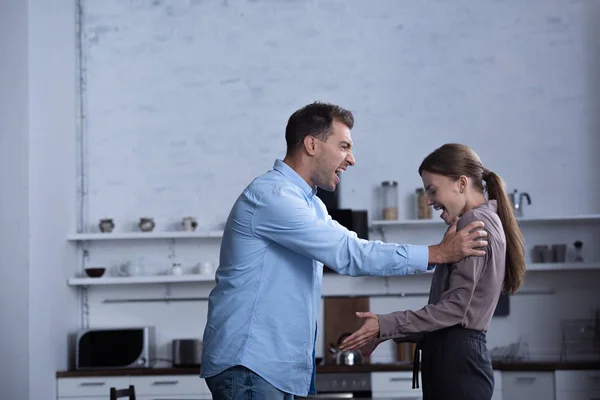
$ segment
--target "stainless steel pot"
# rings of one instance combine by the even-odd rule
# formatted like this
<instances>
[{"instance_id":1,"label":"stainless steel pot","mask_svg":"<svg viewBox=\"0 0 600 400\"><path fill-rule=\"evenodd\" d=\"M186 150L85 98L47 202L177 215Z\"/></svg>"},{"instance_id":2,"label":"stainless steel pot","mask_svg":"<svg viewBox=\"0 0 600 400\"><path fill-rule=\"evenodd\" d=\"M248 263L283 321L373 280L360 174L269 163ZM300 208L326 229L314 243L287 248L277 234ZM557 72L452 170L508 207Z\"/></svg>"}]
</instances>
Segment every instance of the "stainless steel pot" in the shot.
<instances>
[{"instance_id":1,"label":"stainless steel pot","mask_svg":"<svg viewBox=\"0 0 600 400\"><path fill-rule=\"evenodd\" d=\"M172 341L172 366L176 368L195 368L199 367L202 353L202 342L197 339L176 339Z\"/></svg>"},{"instance_id":2,"label":"stainless steel pot","mask_svg":"<svg viewBox=\"0 0 600 400\"><path fill-rule=\"evenodd\" d=\"M338 348L331 343L329 350L331 353L335 355L335 360L337 365L360 365L364 363L364 358L360 350L349 350L343 351L339 349L339 345L343 342L343 340L347 337L351 335L348 333L344 333L338 340Z\"/></svg>"}]
</instances>

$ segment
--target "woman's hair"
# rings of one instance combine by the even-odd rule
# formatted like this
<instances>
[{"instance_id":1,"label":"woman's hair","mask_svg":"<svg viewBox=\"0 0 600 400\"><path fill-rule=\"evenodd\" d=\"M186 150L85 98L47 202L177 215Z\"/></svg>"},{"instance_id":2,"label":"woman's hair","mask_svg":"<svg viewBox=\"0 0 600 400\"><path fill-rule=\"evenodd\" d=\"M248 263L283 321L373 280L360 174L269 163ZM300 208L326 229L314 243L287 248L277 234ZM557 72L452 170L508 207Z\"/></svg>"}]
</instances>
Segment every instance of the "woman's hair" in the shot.
<instances>
[{"instance_id":1,"label":"woman's hair","mask_svg":"<svg viewBox=\"0 0 600 400\"><path fill-rule=\"evenodd\" d=\"M504 187L504 183L501 177L483 166L479 157L470 147L460 144L445 144L428 155L421 164L418 171L421 176L423 171L444 176L457 181L463 175L472 179L475 188L483 192L487 191L488 199L496 200L498 214L502 223L507 242L506 251L506 268L503 291L510 294L514 294L522 284L526 269L523 238Z\"/></svg>"}]
</instances>

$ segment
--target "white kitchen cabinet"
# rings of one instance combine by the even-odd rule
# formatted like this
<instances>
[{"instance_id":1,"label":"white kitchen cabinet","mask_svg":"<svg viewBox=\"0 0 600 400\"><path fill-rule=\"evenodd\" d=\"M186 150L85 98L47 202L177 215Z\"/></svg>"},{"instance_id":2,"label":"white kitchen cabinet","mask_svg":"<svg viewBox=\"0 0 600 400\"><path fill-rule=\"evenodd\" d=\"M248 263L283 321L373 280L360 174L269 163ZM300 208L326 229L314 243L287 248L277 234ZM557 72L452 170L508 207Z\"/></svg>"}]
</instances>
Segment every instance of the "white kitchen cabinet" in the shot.
<instances>
[{"instance_id":1,"label":"white kitchen cabinet","mask_svg":"<svg viewBox=\"0 0 600 400\"><path fill-rule=\"evenodd\" d=\"M600 400L600 370L571 370L567 371L555 371L556 393L555 400Z\"/></svg>"},{"instance_id":2,"label":"white kitchen cabinet","mask_svg":"<svg viewBox=\"0 0 600 400\"><path fill-rule=\"evenodd\" d=\"M59 378L57 384L57 393L59 398L67 397L71 400L82 397L88 398L92 396L103 396L105 399L109 394L111 387L122 388L126 388L130 385L130 381L129 377L89 377L81 378Z\"/></svg>"},{"instance_id":3,"label":"white kitchen cabinet","mask_svg":"<svg viewBox=\"0 0 600 400\"><path fill-rule=\"evenodd\" d=\"M422 389L412 389L412 372L378 372L372 373L372 396L374 399L379 398L392 398L395 400L422 400ZM503 396L502 387L502 374L498 371L494 371L495 387L492 400L502 400Z\"/></svg>"},{"instance_id":4,"label":"white kitchen cabinet","mask_svg":"<svg viewBox=\"0 0 600 400\"><path fill-rule=\"evenodd\" d=\"M212 396L210 394L198 395L167 395L145 396L138 396L136 393L136 399L139 400L212 400Z\"/></svg>"},{"instance_id":5,"label":"white kitchen cabinet","mask_svg":"<svg viewBox=\"0 0 600 400\"><path fill-rule=\"evenodd\" d=\"M197 375L163 375L159 376L130 376L130 383L135 386L136 396L151 396L168 395L187 396L191 396L208 395L210 399L210 392L204 380Z\"/></svg>"},{"instance_id":6,"label":"white kitchen cabinet","mask_svg":"<svg viewBox=\"0 0 600 400\"><path fill-rule=\"evenodd\" d=\"M69 397L65 396L61 397L58 397L59 400L107 400L108 396L109 395L105 395L103 396L94 396L78 397L80 396L73 397Z\"/></svg>"},{"instance_id":7,"label":"white kitchen cabinet","mask_svg":"<svg viewBox=\"0 0 600 400\"><path fill-rule=\"evenodd\" d=\"M59 378L57 384L58 400L107 400L111 387L122 389L135 385L136 398L143 400L209 400L213 398L204 380L195 375L159 375L155 376L96 377L84 378Z\"/></svg>"},{"instance_id":8,"label":"white kitchen cabinet","mask_svg":"<svg viewBox=\"0 0 600 400\"><path fill-rule=\"evenodd\" d=\"M143 396L139 396L138 397L136 393L136 399L139 400L212 400L212 396L210 394L206 395L175 395L177 396L169 395Z\"/></svg>"},{"instance_id":9,"label":"white kitchen cabinet","mask_svg":"<svg viewBox=\"0 0 600 400\"><path fill-rule=\"evenodd\" d=\"M554 389L554 372L502 372L502 391L505 398L512 400L530 400L535 399L554 400L555 396Z\"/></svg>"},{"instance_id":10,"label":"white kitchen cabinet","mask_svg":"<svg viewBox=\"0 0 600 400\"><path fill-rule=\"evenodd\" d=\"M414 389L412 387L412 372L398 371L400 372L375 372L371 374L372 386L372 396L374 399L379 398L391 398L399 400L422 400L422 388Z\"/></svg>"}]
</instances>

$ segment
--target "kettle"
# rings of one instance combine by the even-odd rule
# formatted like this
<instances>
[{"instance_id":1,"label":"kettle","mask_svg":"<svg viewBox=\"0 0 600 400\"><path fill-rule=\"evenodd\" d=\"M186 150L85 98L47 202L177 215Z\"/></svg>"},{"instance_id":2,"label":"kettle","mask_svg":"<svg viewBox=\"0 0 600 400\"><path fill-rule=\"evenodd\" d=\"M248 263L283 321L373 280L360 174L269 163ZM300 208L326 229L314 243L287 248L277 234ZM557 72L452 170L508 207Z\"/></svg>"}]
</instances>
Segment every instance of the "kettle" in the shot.
<instances>
[{"instance_id":1,"label":"kettle","mask_svg":"<svg viewBox=\"0 0 600 400\"><path fill-rule=\"evenodd\" d=\"M528 193L524 192L519 192L516 188L513 192L508 194L509 199L511 203L514 213L515 217L523 217L523 208L522 210L523 202L523 198L527 199L527 204L531 206L531 199Z\"/></svg>"},{"instance_id":2,"label":"kettle","mask_svg":"<svg viewBox=\"0 0 600 400\"><path fill-rule=\"evenodd\" d=\"M331 353L335 355L335 360L337 365L358 365L363 364L364 360L362 353L358 349L354 350L347 350L343 351L339 349L339 344L340 346L344 339L351 335L350 333L342 334L338 340L338 348L331 343L329 350Z\"/></svg>"}]
</instances>

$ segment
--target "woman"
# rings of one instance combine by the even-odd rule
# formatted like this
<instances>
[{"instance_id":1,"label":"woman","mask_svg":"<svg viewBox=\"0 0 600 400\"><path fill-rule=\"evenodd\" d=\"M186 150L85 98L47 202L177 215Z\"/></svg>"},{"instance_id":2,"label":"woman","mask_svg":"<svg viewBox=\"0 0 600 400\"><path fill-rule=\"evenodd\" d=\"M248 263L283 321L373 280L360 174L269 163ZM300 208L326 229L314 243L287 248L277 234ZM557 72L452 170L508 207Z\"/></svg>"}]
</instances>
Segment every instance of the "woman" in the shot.
<instances>
[{"instance_id":1,"label":"woman","mask_svg":"<svg viewBox=\"0 0 600 400\"><path fill-rule=\"evenodd\" d=\"M436 268L433 276L428 306L416 311L403 311L380 315L369 313L356 313L367 320L359 330L345 340L342 346L346 350L361 348L364 353L370 354L380 342L391 339L398 341L417 341L421 351L423 394L425 400L452 399L491 399L494 387L492 365L486 346L486 333L501 293L514 294L521 286L526 270L522 235L514 216L501 178L484 167L476 153L466 146L458 144L445 144L426 157L419 168L430 206L442 211L441 217L448 225L458 223L457 230L476 220L484 221L488 244L485 257L469 257L446 268ZM415 367L413 381L418 381L418 350L415 354Z\"/></svg>"}]
</instances>

